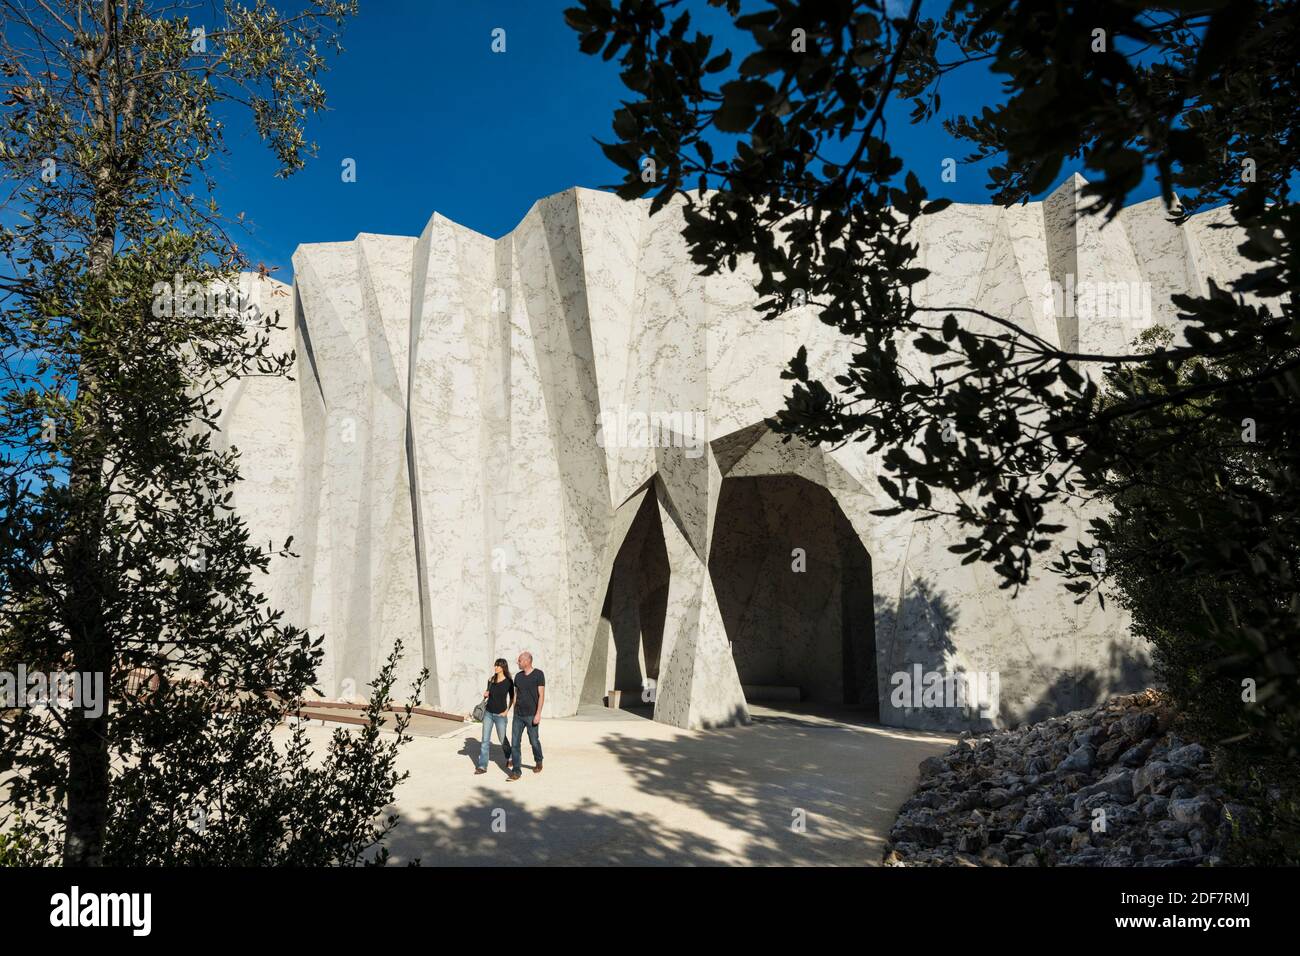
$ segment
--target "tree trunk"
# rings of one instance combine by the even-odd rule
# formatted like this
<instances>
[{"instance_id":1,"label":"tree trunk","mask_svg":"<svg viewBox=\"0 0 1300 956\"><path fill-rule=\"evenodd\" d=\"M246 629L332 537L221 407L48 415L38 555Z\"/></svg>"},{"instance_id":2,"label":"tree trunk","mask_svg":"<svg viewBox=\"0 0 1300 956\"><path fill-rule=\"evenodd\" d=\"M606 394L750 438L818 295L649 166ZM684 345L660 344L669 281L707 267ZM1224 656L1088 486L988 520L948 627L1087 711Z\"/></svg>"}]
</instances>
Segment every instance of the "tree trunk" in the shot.
<instances>
[{"instance_id":1,"label":"tree trunk","mask_svg":"<svg viewBox=\"0 0 1300 956\"><path fill-rule=\"evenodd\" d=\"M67 798L63 862L65 866L103 866L110 791L109 723L114 656L112 632L104 617L105 577L101 545L104 524L103 461L98 382L83 358L78 375L77 404L81 407L85 437L78 445L77 458L71 462L69 479L74 498L82 504L65 556L64 574L67 585L66 625L71 646L72 669L83 674L102 674L106 695L102 713L92 718L76 708L69 713L67 734L68 754ZM112 258L116 231L113 217L107 215L99 220L96 239L91 247L89 271L92 277L102 275Z\"/></svg>"},{"instance_id":2,"label":"tree trunk","mask_svg":"<svg viewBox=\"0 0 1300 956\"><path fill-rule=\"evenodd\" d=\"M71 711L67 735L69 759L67 787L67 800L63 862L65 866L102 866L109 805L109 785L108 706L102 714L92 718L77 710ZM75 655L79 671L107 673L111 663L108 638L100 626L97 634L90 634Z\"/></svg>"}]
</instances>

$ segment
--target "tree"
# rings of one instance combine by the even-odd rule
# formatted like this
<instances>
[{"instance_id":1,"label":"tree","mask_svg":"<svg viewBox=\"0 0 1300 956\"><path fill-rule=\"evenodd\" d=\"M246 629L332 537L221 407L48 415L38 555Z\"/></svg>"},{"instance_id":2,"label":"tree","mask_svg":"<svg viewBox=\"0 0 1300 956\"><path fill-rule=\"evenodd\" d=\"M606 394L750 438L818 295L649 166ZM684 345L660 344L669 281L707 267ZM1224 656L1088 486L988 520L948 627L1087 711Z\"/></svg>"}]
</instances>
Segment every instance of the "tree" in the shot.
<instances>
[{"instance_id":1,"label":"tree","mask_svg":"<svg viewBox=\"0 0 1300 956\"><path fill-rule=\"evenodd\" d=\"M654 211L676 195L686 202L684 236L705 274L751 257L760 271L758 309L769 319L786 309L798 288L824 321L857 340L850 368L829 384L811 377L802 351L788 364L793 393L774 426L818 444L863 441L884 454L881 484L902 511L952 514L973 532L952 550L992 564L1010 587L1022 582L1064 529L1049 519L1051 505L1111 496L1121 462L1129 496L1158 478L1146 458L1188 462L1229 423L1252 419L1259 444L1249 473L1207 470L1181 490L1172 574L1235 581L1222 603L1208 602L1184 625L1215 652L1206 664L1255 681L1258 697L1243 713L1285 750L1300 707L1296 660L1300 599L1297 595L1297 449L1291 425L1300 410L1300 328L1295 321L1297 219L1288 184L1295 174L1297 12L1294 3L1208 2L1202 4L953 2L942 20L924 19L915 0L904 15L890 16L883 2L820 3L773 0L742 16L738 0L715 0L755 50L735 67L711 36L695 32L679 2L585 0L565 13L584 52L618 60L631 98L615 113L606 155L627 172L618 192L629 199L654 192ZM1171 219L1182 220L1200 208L1226 201L1247 237L1240 250L1256 267L1226 290L1179 298L1179 342L1122 354L1089 354L1047 343L1002 315L915 302L911 290L928 273L914 264L917 218L942 209L890 148L883 121L890 101L910 102L912 123L937 121L942 84L980 67L1002 76L1006 95L979 114L945 120L949 132L973 144L975 159L997 158L988 183L997 202L1022 202L1052 185L1068 159L1093 171L1087 210L1113 219L1148 169L1154 172ZM1054 564L1082 594L1096 590L1088 554L1100 544L1079 542ZM912 376L899 357L901 342L940 359L931 375ZM1133 384L1103 396L1102 379L1126 380ZM721 133L734 138L734 151L715 156ZM959 429L955 446L942 440L949 420ZM643 176L644 157L654 158L656 177Z\"/></svg>"},{"instance_id":2,"label":"tree","mask_svg":"<svg viewBox=\"0 0 1300 956\"><path fill-rule=\"evenodd\" d=\"M1225 420L1208 427L1201 423L1205 399L1193 398L1187 405L1168 404L1147 415L1121 418L1115 429L1131 431L1124 442L1144 450L1140 458L1116 461L1100 491L1113 512L1093 526L1095 541L1105 549L1110 577L1115 581L1120 602L1131 612L1134 632L1151 643L1157 675L1183 707L1189 727L1197 732L1231 739L1247 737L1253 729L1241 705L1245 675L1214 663L1221 656L1199 631L1204 616L1228 617L1233 606L1250 600L1250 581L1240 574L1186 566L1182 556L1191 547L1185 538L1208 534L1231 539L1238 531L1232 524L1204 524L1225 518L1228 510L1203 508L1208 489L1266 489L1256 478L1267 465L1267 451L1255 442L1243 440L1241 424ZM1209 374L1233 375L1234 369L1209 369L1212 363L1202 360L1185 363L1171 385L1138 364L1113 369L1104 382L1103 407L1121 407L1135 395L1163 395L1171 388L1185 388ZM1157 327L1139 337L1142 348L1149 350L1170 346L1173 336L1168 329ZM1182 431L1189 426L1197 428L1199 453L1189 459L1182 444ZM1239 358L1238 376L1259 366L1260 358Z\"/></svg>"},{"instance_id":3,"label":"tree","mask_svg":"<svg viewBox=\"0 0 1300 956\"><path fill-rule=\"evenodd\" d=\"M188 5L129 0L1 0L0 86L6 111L0 129L0 160L9 189L1 235L4 378L0 407L3 523L0 527L0 638L7 660L34 672L83 674L104 681L106 707L60 706L55 692L44 707L11 709L0 720L0 769L10 775L6 813L38 860L61 856L65 864L196 862L352 862L387 831L373 823L399 778L391 764L407 720L400 717L397 737L335 735L325 769L352 775L339 785L311 768L297 732L286 754L274 747L269 733L313 682L321 644L268 606L257 580L281 548L256 545L231 505L239 454L213 445L222 386L242 376L290 374L294 355L273 354L269 346L279 315L251 312L235 295L244 261L218 208L209 162L223 151L227 118L245 108L287 176L315 152L302 133L305 117L325 106L318 77L356 0L310 0L294 13L229 1L213 6L211 23L191 19ZM375 682L376 699L387 699L391 668ZM190 291L215 290L216 306ZM336 832L310 832L328 820Z\"/></svg>"}]
</instances>

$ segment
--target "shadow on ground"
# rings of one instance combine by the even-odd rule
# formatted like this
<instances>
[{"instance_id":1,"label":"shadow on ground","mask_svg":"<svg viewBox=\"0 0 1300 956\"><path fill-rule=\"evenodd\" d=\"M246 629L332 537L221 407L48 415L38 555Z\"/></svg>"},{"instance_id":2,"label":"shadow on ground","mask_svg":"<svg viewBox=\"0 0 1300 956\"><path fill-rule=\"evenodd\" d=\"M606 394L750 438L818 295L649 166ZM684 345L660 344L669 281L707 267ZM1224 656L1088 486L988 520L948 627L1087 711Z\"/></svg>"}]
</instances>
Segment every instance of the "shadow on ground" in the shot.
<instances>
[{"instance_id":1,"label":"shadow on ground","mask_svg":"<svg viewBox=\"0 0 1300 956\"><path fill-rule=\"evenodd\" d=\"M743 835L739 856L750 863L788 865L878 863L886 832L915 781L919 760L946 749L951 740L876 726L851 726L819 715L752 707L750 726L709 732L671 741L611 735L601 743L619 762L630 768L637 789L698 811L727 829Z\"/></svg>"},{"instance_id":2,"label":"shadow on ground","mask_svg":"<svg viewBox=\"0 0 1300 956\"><path fill-rule=\"evenodd\" d=\"M729 862L718 843L690 830L676 829L647 814L611 811L588 798L571 807L535 809L507 796L485 795L482 801L456 809L449 822L404 820L388 843L394 862L405 863L418 858L423 865L558 865L708 865Z\"/></svg>"},{"instance_id":3,"label":"shadow on ground","mask_svg":"<svg viewBox=\"0 0 1300 956\"><path fill-rule=\"evenodd\" d=\"M459 805L422 814L408 813L388 844L397 862L418 858L427 865L803 865L878 864L887 831L914 784L919 760L947 749L951 737L849 723L816 711L789 712L756 706L750 726L689 733L642 720L574 723L564 731L589 733L591 739L566 747L558 731L547 740L546 771L539 777L527 771L533 760L525 742L522 781L506 783L502 750L494 744L488 775L472 777L480 745L476 735L465 739L455 757L456 772L465 772L474 785L455 783L466 797Z\"/></svg>"}]
</instances>

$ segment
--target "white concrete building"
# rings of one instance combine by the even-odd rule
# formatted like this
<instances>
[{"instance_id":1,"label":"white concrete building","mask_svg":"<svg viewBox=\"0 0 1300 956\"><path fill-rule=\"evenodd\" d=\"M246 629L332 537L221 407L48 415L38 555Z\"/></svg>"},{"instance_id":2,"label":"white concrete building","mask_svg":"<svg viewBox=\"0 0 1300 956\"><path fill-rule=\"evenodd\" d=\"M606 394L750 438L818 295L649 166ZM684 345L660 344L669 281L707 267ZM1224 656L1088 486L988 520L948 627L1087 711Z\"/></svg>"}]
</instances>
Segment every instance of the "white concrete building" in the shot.
<instances>
[{"instance_id":1,"label":"white concrete building","mask_svg":"<svg viewBox=\"0 0 1300 956\"><path fill-rule=\"evenodd\" d=\"M276 561L267 594L294 622L326 636L321 688L328 696L359 697L397 637L406 645L405 675L431 669L425 702L458 713L472 708L494 660L530 648L547 676L547 712L561 717L615 689L654 700L654 718L687 728L746 718L746 696L798 691L806 700L876 706L885 724L924 727L989 726L1066 710L1146 680L1146 657L1114 603L1077 605L1046 568L1014 599L982 561L963 567L947 547L967 534L949 522L871 516L889 503L877 483L878 464L856 444L831 452L779 442L764 425L789 390L778 374L800 345L808 346L810 368L828 379L844 367L853 344L804 308L764 323L753 312L753 270L702 278L688 257L677 205L650 218L648 201L626 202L604 192L574 188L539 201L511 233L494 241L435 214L419 239L361 234L352 242L303 244L294 256L294 285L249 279L261 307L281 312L284 348L298 351L295 380L247 378L228 397L222 432L244 455L238 503L257 537L279 544L292 533L299 560ZM1168 222L1158 199L1132 206L1105 229L1098 220L1072 221L1081 181L1075 176L1043 202L1008 208L960 203L920 222L920 263L933 272L919 291L926 304L977 307L1021 322L1046 340L1086 351L1125 350L1146 320L1173 324L1170 293L1203 291L1208 276L1224 284L1241 271L1232 230L1211 230L1227 210L1205 212L1180 229ZM903 677L952 673L996 696L983 716L952 707L896 706ZM1121 308L1089 309L1081 289L1134 289ZM1067 513L1060 521L1081 530L1084 517ZM907 348L908 361L931 361Z\"/></svg>"}]
</instances>

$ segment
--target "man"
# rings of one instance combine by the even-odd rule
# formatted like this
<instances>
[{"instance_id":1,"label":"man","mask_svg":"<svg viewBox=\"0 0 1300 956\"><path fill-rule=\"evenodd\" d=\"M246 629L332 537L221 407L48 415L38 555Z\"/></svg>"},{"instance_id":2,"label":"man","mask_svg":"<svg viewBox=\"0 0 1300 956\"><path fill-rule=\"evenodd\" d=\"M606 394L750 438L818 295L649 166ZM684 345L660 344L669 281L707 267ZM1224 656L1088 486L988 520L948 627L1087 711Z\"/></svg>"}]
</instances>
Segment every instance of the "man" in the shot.
<instances>
[{"instance_id":1,"label":"man","mask_svg":"<svg viewBox=\"0 0 1300 956\"><path fill-rule=\"evenodd\" d=\"M520 762L522 754L522 736L526 728L534 760L533 773L540 773L543 768L543 755L539 737L539 727L545 695L545 679L542 670L533 668L533 655L528 651L522 651L517 659L519 669L514 678L515 700L512 728L512 740L513 764L508 779L514 781L521 777Z\"/></svg>"}]
</instances>

